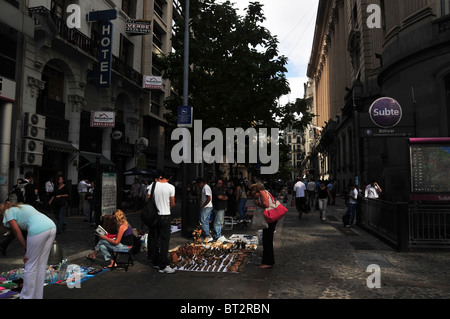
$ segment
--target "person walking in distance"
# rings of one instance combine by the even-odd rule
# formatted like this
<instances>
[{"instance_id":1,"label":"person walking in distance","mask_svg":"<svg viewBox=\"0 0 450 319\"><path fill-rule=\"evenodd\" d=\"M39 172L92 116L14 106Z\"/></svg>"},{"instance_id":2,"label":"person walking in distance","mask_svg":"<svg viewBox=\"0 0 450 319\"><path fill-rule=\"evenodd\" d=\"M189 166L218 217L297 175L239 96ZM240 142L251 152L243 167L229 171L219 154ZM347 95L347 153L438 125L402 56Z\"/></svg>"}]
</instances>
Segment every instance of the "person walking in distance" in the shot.
<instances>
[{"instance_id":1,"label":"person walking in distance","mask_svg":"<svg viewBox=\"0 0 450 319\"><path fill-rule=\"evenodd\" d=\"M305 192L306 194L306 185L301 181L300 177L298 177L293 189L293 196L295 196L295 206L300 218L302 217L303 210L306 203Z\"/></svg>"},{"instance_id":2,"label":"person walking in distance","mask_svg":"<svg viewBox=\"0 0 450 319\"><path fill-rule=\"evenodd\" d=\"M88 191L88 190L91 186L91 184L89 184L88 180L83 178L83 180L82 178L78 184L77 189L77 190L79 194L79 215L85 215L87 206L86 195Z\"/></svg>"},{"instance_id":3,"label":"person walking in distance","mask_svg":"<svg viewBox=\"0 0 450 319\"><path fill-rule=\"evenodd\" d=\"M369 184L366 186L365 191L365 197L368 198L374 199L378 199L380 194L382 193L382 189L381 188L375 180L371 180Z\"/></svg>"},{"instance_id":4,"label":"person walking in distance","mask_svg":"<svg viewBox=\"0 0 450 319\"><path fill-rule=\"evenodd\" d=\"M50 200L48 204L52 206L58 222L57 225L57 233L60 233L65 230L65 225L64 219L66 211L68 205L68 201L70 192L68 185L66 185L63 177L59 175L58 180L58 185L55 191L54 196Z\"/></svg>"},{"instance_id":5,"label":"person walking in distance","mask_svg":"<svg viewBox=\"0 0 450 319\"><path fill-rule=\"evenodd\" d=\"M332 202L333 200L331 193L327 187L326 183L325 182L321 182L318 192L318 198L319 218L323 221L327 220L326 219L326 214L328 201Z\"/></svg>"},{"instance_id":6,"label":"person walking in distance","mask_svg":"<svg viewBox=\"0 0 450 319\"><path fill-rule=\"evenodd\" d=\"M159 272L170 274L174 273L175 271L169 264L168 255L171 232L171 208L175 206L175 187L171 184L169 182L171 175L164 171L159 171L155 180L156 185L153 194L156 206L158 210L158 220L156 226L152 229L153 231L151 243L153 252L153 266L159 265ZM152 184L150 185L147 200L150 200Z\"/></svg>"}]
</instances>

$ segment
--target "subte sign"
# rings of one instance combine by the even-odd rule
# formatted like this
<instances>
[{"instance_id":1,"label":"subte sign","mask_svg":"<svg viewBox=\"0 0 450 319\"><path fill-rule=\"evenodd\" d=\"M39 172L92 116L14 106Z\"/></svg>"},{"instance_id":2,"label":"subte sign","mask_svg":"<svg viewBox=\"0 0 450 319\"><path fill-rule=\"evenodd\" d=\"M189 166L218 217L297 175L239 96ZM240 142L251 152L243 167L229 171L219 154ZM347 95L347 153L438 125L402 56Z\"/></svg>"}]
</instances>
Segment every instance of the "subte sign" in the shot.
<instances>
[{"instance_id":1,"label":"subte sign","mask_svg":"<svg viewBox=\"0 0 450 319\"><path fill-rule=\"evenodd\" d=\"M394 127L399 124L402 118L403 113L400 104L395 100L391 98L384 97L375 101L371 106L369 110L370 117L373 123L382 128L390 128Z\"/></svg>"}]
</instances>

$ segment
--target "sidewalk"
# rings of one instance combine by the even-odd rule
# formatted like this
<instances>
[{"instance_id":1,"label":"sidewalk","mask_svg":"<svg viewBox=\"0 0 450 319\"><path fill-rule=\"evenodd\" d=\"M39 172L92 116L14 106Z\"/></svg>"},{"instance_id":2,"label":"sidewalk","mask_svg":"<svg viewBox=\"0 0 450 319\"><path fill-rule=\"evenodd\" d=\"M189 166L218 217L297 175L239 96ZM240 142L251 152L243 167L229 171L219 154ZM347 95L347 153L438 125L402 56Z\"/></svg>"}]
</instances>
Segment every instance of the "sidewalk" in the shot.
<instances>
[{"instance_id":1,"label":"sidewalk","mask_svg":"<svg viewBox=\"0 0 450 319\"><path fill-rule=\"evenodd\" d=\"M146 252L141 252L133 257L134 265L126 272L121 269L105 272L81 283L81 288L68 288L64 286L49 285L44 288L44 299L200 299L204 300L217 299L250 299L254 300L269 299L274 300L291 299L450 299L450 251L435 251L424 250L400 253L378 239L356 227L350 228L342 228L341 217L347 207L339 199L336 206L328 206L327 221L319 221L318 212L312 212L299 218L294 208L289 207L289 211L285 218L279 222L274 238L276 266L271 269L262 270L257 268L260 262L261 245L255 252L242 273L213 273L178 271L174 274L162 274L152 268L146 258ZM57 236L65 257L72 263L82 266L99 266L83 257L92 249L94 242L93 228L82 222L82 216L67 217L68 226L65 233ZM0 271L21 267L21 250L15 241L9 248L6 256L0 256ZM381 288L368 288L367 280L371 273L367 272L367 266L374 264L379 265ZM255 231L237 226L223 233L227 238L233 234L248 234L257 235ZM181 237L181 231L171 235L171 249L192 240ZM127 216L133 227L139 227L139 213L128 213Z\"/></svg>"}]
</instances>

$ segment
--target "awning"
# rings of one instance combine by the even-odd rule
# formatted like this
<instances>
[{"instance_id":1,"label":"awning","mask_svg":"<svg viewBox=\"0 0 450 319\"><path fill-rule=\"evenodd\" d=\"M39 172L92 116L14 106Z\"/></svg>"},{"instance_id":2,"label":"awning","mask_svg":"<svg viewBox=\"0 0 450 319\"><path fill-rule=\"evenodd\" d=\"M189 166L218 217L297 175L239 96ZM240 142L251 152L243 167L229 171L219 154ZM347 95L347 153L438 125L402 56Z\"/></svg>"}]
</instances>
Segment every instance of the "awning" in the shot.
<instances>
[{"instance_id":1,"label":"awning","mask_svg":"<svg viewBox=\"0 0 450 319\"><path fill-rule=\"evenodd\" d=\"M110 166L114 167L115 165L114 163L101 154L97 153L86 152L80 151L80 157L84 158L87 162L88 161L91 166L95 166L96 164L96 159L98 155L100 157L99 161L101 166Z\"/></svg>"},{"instance_id":2,"label":"awning","mask_svg":"<svg viewBox=\"0 0 450 319\"><path fill-rule=\"evenodd\" d=\"M55 140L45 139L44 142L44 146L47 147L47 150L52 151L66 153L79 153L78 149L68 142Z\"/></svg>"}]
</instances>

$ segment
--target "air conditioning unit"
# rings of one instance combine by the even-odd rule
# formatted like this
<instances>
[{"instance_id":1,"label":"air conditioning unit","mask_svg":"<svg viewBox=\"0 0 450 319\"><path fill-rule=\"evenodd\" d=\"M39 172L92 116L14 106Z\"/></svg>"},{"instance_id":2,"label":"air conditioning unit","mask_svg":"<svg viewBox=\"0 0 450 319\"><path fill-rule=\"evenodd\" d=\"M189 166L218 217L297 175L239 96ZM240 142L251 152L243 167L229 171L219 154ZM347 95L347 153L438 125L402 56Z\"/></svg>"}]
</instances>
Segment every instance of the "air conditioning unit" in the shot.
<instances>
[{"instance_id":1,"label":"air conditioning unit","mask_svg":"<svg viewBox=\"0 0 450 319\"><path fill-rule=\"evenodd\" d=\"M45 138L45 128L43 128L35 126L31 126L27 125L29 126L24 126L24 130L23 137L40 140L44 140Z\"/></svg>"},{"instance_id":2,"label":"air conditioning unit","mask_svg":"<svg viewBox=\"0 0 450 319\"><path fill-rule=\"evenodd\" d=\"M24 126L35 126L39 128L44 128L45 130L46 124L46 117L42 115L31 113L25 113L24 120Z\"/></svg>"},{"instance_id":3,"label":"air conditioning unit","mask_svg":"<svg viewBox=\"0 0 450 319\"><path fill-rule=\"evenodd\" d=\"M43 148L44 142L39 140L29 139L23 139L22 142L22 152L37 153L43 153Z\"/></svg>"},{"instance_id":4,"label":"air conditioning unit","mask_svg":"<svg viewBox=\"0 0 450 319\"><path fill-rule=\"evenodd\" d=\"M42 166L43 154L41 153L35 153L27 152L23 152L22 155L22 163L23 165L36 166Z\"/></svg>"}]
</instances>

